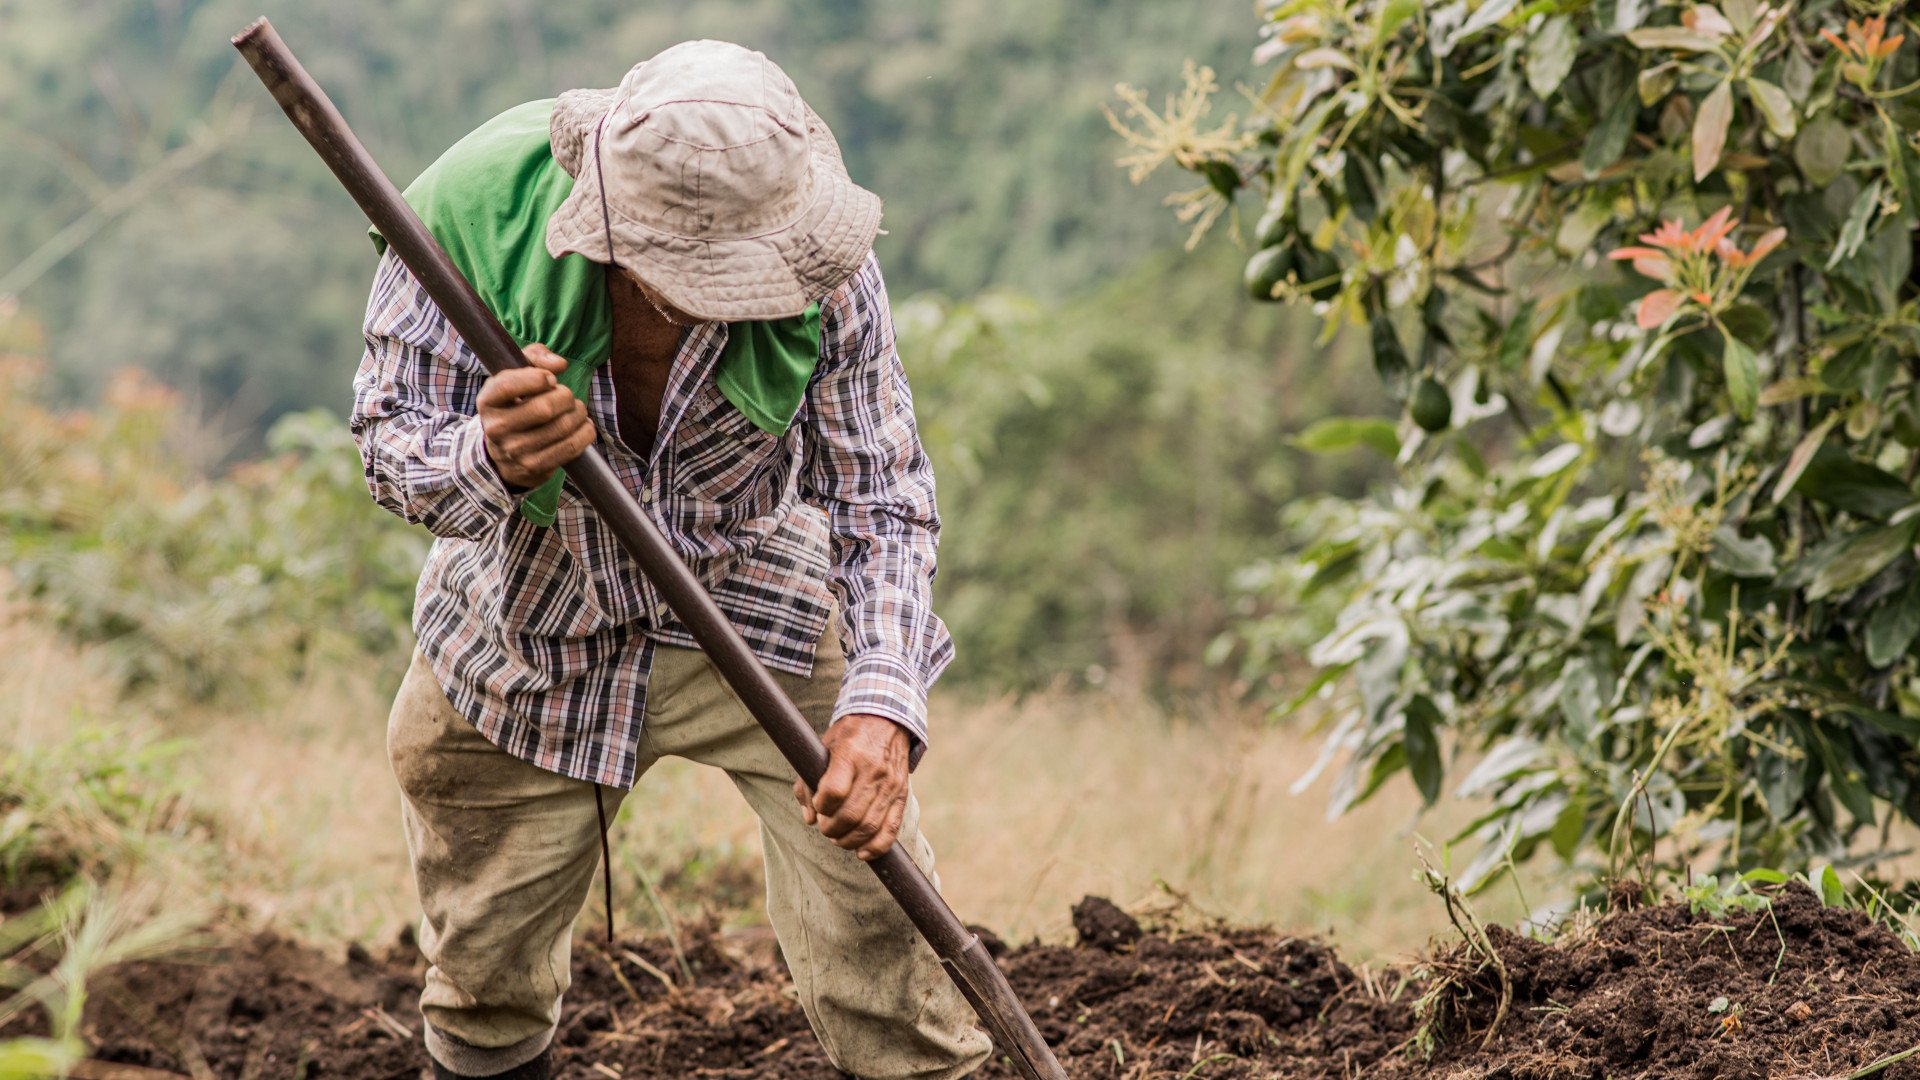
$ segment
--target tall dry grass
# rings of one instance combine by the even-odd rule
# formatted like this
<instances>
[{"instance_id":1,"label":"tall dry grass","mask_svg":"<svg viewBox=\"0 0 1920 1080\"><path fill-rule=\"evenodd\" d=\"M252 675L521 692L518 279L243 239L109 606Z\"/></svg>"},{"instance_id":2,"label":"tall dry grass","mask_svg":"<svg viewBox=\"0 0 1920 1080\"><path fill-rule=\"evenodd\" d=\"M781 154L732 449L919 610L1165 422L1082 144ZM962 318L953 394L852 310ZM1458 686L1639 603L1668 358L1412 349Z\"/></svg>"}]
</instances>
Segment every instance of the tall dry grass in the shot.
<instances>
[{"instance_id":1,"label":"tall dry grass","mask_svg":"<svg viewBox=\"0 0 1920 1080\"><path fill-rule=\"evenodd\" d=\"M933 749L914 780L946 893L959 913L1012 939L1070 937L1069 904L1088 892L1145 907L1183 896L1196 913L1333 935L1352 956L1390 955L1412 950L1443 929L1443 912L1413 878L1415 829L1441 837L1466 814L1463 807L1421 823L1411 792L1391 791L1342 819L1326 821L1324 792L1288 793L1318 751L1314 739L1209 705L1174 715L1134 697L1040 696L1021 701L976 699L936 694ZM390 687L349 669L309 678L262 706L205 706L153 717L117 695L108 658L0 607L0 737L29 753L91 718L192 741L173 761L195 810L217 822L215 858L195 860L189 872L215 879L175 884L232 906L252 922L323 940L386 939L415 918L415 901L383 742ZM740 923L760 918L757 824L728 781L716 772L669 759L646 776L616 825L616 876L624 921L658 922L642 871L675 917L707 911ZM1501 889L1484 901L1489 917L1510 919L1522 914L1513 893Z\"/></svg>"}]
</instances>

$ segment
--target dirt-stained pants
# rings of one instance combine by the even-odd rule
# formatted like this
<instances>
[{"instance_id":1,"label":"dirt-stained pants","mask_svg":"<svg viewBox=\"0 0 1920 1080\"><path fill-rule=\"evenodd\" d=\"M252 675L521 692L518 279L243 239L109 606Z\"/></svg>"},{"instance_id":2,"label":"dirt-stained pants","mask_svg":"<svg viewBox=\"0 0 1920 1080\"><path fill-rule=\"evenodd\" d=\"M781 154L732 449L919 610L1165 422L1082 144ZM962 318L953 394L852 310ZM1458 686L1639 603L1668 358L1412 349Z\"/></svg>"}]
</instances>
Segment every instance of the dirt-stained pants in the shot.
<instances>
[{"instance_id":1,"label":"dirt-stained pants","mask_svg":"<svg viewBox=\"0 0 1920 1080\"><path fill-rule=\"evenodd\" d=\"M489 742L448 703L426 661L417 652L389 716L389 753L403 796L403 820L424 913L420 942L430 966L421 1000L429 1052L460 1075L489 1077L537 1057L553 1038L569 976L571 928L593 884L599 853L594 787L515 759ZM865 865L804 824L791 792L795 774L699 651L661 647L650 676L638 771L669 754L724 769L761 820L770 918L811 1026L837 1068L868 1078L953 1078L972 1072L991 1052L989 1040L927 946ZM818 731L830 720L845 662L830 629L811 678L775 675ZM931 878L934 855L918 828L918 804L909 801L899 841ZM603 788L610 818L625 792Z\"/></svg>"}]
</instances>

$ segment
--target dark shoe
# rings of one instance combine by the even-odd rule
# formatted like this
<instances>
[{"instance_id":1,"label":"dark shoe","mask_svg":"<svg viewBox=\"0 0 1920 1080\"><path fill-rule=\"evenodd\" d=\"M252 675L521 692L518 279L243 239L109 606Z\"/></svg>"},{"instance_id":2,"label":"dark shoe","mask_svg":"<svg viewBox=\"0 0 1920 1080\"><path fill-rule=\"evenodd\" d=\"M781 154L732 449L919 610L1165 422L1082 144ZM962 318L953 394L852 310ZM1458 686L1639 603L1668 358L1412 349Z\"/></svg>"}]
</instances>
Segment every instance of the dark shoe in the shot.
<instances>
[{"instance_id":1,"label":"dark shoe","mask_svg":"<svg viewBox=\"0 0 1920 1080\"><path fill-rule=\"evenodd\" d=\"M486 1077L467 1077L447 1069L437 1061L431 1061L433 1080L551 1080L552 1048L548 1048L532 1059L512 1069Z\"/></svg>"}]
</instances>

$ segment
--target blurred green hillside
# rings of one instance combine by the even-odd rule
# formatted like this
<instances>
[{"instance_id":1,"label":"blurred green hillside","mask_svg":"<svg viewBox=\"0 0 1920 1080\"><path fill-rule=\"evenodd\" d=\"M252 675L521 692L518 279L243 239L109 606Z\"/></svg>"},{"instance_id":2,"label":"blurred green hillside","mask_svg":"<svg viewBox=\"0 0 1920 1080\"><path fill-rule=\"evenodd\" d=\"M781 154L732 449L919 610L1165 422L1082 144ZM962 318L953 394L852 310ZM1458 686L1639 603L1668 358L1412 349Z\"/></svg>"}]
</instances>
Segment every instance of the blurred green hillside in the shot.
<instances>
[{"instance_id":1,"label":"blurred green hillside","mask_svg":"<svg viewBox=\"0 0 1920 1080\"><path fill-rule=\"evenodd\" d=\"M1099 111L1116 81L1152 82L1190 56L1219 64L1228 85L1251 67L1244 43L1256 21L1249 5L1102 4L1093 0L802 0L648 4L336 0L264 9L400 184L464 132L503 107L574 86L614 84L631 63L688 36L722 36L769 51L834 127L855 177L887 199L887 234L879 239L947 521L939 601L962 644L955 677L997 685L1197 685L1206 644L1226 625L1230 575L1272 548L1280 503L1301 492L1328 490L1360 461L1313 458L1286 448L1286 437L1315 416L1369 411L1370 384L1311 343L1308 317L1207 288L1245 257L1223 238L1190 255L1177 250L1186 230L1153 209L1169 188L1133 187L1112 163L1121 146ZM177 488L294 444L320 455L342 486L325 497L350 537L372 516L347 449L309 409L345 412L373 258L359 213L233 55L226 38L261 11L254 0L0 0L0 186L0 323L13 351L45 363L32 400L99 404L121 369L141 369L180 394L159 454ZM200 620L242 629L253 616L217 606L245 592L221 574L285 508L245 486L208 488L237 524L208 546L168 499L128 501L111 509L154 521L102 533L125 557L54 572L87 530L12 545L38 552L16 578L67 595L54 610L85 638L153 630L177 645ZM318 589L406 588L385 561ZM221 677L217 659L182 660L198 693ZM405 590L376 602L403 615L412 596ZM163 534L181 559L151 549ZM289 595L315 595L310 577Z\"/></svg>"},{"instance_id":2,"label":"blurred green hillside","mask_svg":"<svg viewBox=\"0 0 1920 1080\"><path fill-rule=\"evenodd\" d=\"M1152 201L1110 167L1114 143L1097 108L1117 79L1151 79L1191 54L1241 69L1253 13L1248 5L1109 5L1090 0L888 0L727 0L645 4L335 0L261 4L259 0L0 0L0 201L0 295L12 291L46 323L51 357L70 391L125 363L148 368L252 430L281 412L316 405L345 408L372 258L357 211L238 63L226 38L264 11L329 92L388 171L402 185L461 134L504 107L573 87L613 85L632 63L686 37L721 36L768 51L836 130L855 178L887 199L887 232L878 245L896 296L932 289L963 296L990 285L1061 298L1126 268L1179 233L1155 215L1128 211ZM25 282L11 272L76 222L102 227L71 255ZM195 163L112 219L116 201L189 161Z\"/></svg>"}]
</instances>

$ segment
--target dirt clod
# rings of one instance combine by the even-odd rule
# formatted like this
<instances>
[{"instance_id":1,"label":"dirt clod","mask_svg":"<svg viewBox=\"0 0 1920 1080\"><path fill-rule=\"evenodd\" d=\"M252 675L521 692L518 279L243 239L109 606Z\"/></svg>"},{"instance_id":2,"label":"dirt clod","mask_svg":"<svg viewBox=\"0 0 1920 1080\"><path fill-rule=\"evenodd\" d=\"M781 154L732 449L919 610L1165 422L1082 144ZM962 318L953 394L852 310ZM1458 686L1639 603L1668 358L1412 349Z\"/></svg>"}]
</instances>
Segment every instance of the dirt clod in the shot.
<instances>
[{"instance_id":1,"label":"dirt clod","mask_svg":"<svg viewBox=\"0 0 1920 1080\"><path fill-rule=\"evenodd\" d=\"M1072 921L1080 944L1109 951L1132 945L1142 936L1142 929L1135 919L1108 899L1096 896L1087 896L1072 908Z\"/></svg>"}]
</instances>

